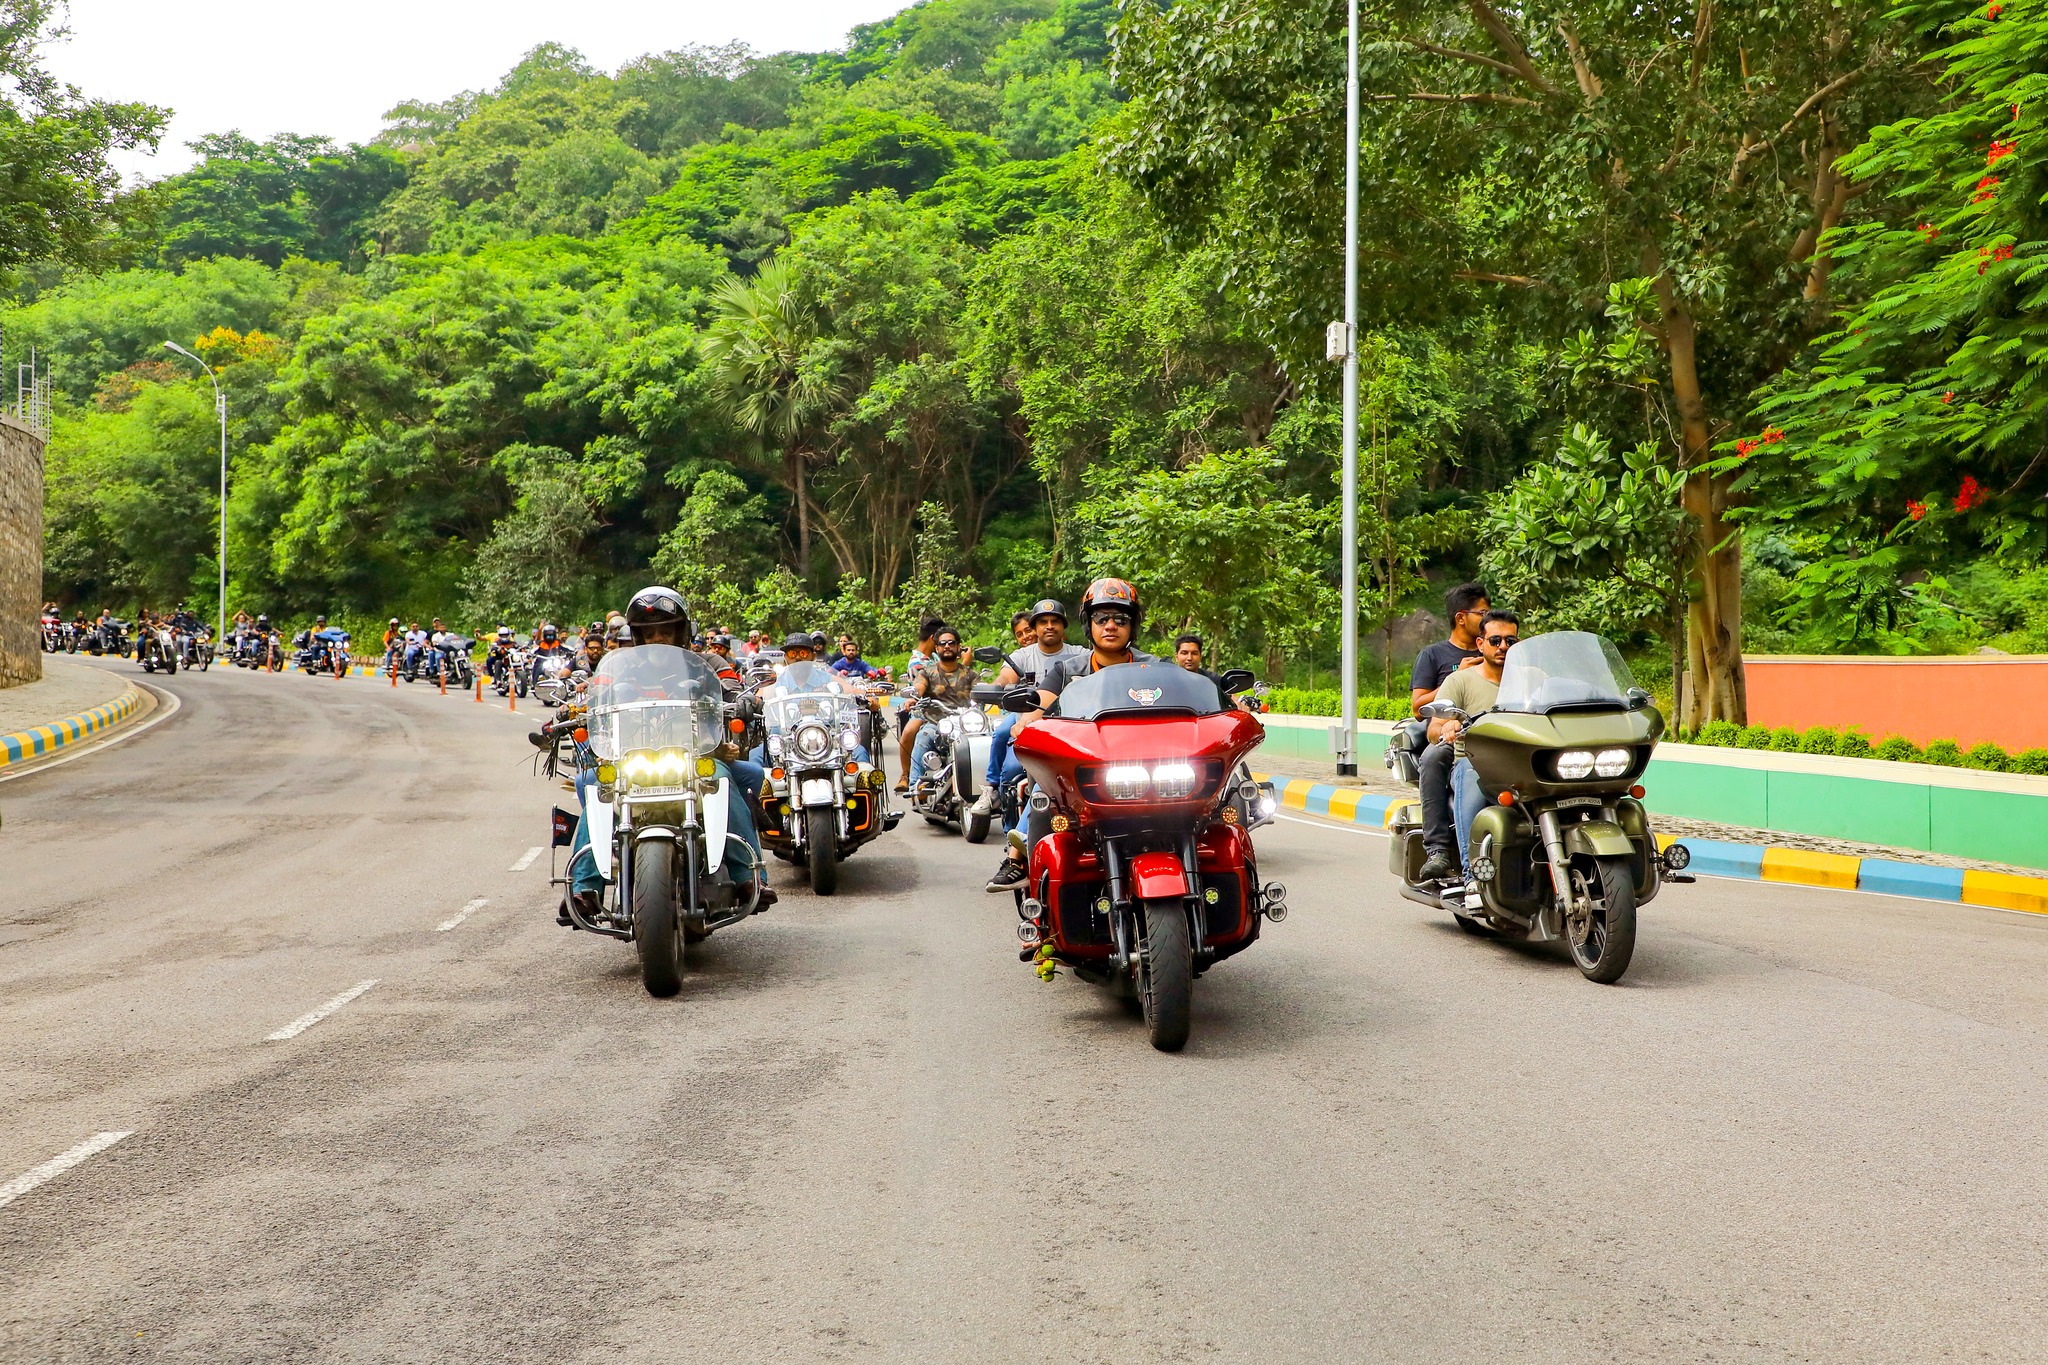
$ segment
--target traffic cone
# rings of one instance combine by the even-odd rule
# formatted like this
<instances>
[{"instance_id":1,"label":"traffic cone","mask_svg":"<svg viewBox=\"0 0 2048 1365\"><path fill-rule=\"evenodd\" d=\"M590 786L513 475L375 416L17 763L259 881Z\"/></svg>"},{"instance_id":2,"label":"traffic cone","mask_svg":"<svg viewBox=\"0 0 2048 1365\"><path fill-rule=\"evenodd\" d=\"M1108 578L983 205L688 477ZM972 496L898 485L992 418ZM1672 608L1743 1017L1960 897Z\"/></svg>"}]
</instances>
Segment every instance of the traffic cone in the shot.
<instances>
[{"instance_id":1,"label":"traffic cone","mask_svg":"<svg viewBox=\"0 0 2048 1365\"><path fill-rule=\"evenodd\" d=\"M444 666L439 675L440 693L445 696L447 691L446 684L446 671Z\"/></svg>"},{"instance_id":2,"label":"traffic cone","mask_svg":"<svg viewBox=\"0 0 2048 1365\"><path fill-rule=\"evenodd\" d=\"M476 703L481 704L483 700L483 687L481 674L476 676L475 689L475 699Z\"/></svg>"}]
</instances>

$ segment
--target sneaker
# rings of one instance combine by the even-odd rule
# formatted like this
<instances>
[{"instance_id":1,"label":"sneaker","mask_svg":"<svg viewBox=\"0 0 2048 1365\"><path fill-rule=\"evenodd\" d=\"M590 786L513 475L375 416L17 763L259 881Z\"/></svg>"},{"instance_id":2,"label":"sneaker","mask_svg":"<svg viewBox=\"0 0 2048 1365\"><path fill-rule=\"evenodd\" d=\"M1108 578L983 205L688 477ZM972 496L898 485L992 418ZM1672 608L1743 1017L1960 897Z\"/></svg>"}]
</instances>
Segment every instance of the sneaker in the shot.
<instances>
[{"instance_id":1,"label":"sneaker","mask_svg":"<svg viewBox=\"0 0 2048 1365\"><path fill-rule=\"evenodd\" d=\"M1432 851L1417 874L1417 882L1428 883L1448 880L1456 876L1459 870L1455 854L1450 852Z\"/></svg>"},{"instance_id":2,"label":"sneaker","mask_svg":"<svg viewBox=\"0 0 2048 1365\"><path fill-rule=\"evenodd\" d=\"M969 814L976 816L992 816L996 811L996 793L994 787L984 786L982 792L969 810Z\"/></svg>"},{"instance_id":3,"label":"sneaker","mask_svg":"<svg viewBox=\"0 0 2048 1365\"><path fill-rule=\"evenodd\" d=\"M996 872L987 883L985 889L991 893L1014 891L1024 886L1029 881L1029 874L1024 865L1005 856Z\"/></svg>"}]
</instances>

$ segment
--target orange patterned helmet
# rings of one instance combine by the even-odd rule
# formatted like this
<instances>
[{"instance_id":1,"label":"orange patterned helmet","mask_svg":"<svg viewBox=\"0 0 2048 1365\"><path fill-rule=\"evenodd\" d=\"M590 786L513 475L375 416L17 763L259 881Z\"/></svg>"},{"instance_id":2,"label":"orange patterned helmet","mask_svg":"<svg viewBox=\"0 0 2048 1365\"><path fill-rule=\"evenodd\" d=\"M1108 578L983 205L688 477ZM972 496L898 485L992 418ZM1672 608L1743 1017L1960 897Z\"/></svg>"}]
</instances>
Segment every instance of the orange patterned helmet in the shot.
<instances>
[{"instance_id":1,"label":"orange patterned helmet","mask_svg":"<svg viewBox=\"0 0 2048 1365\"><path fill-rule=\"evenodd\" d=\"M1127 581L1115 578L1101 578L1090 583L1081 598L1079 609L1083 622L1088 624L1092 640L1092 613L1100 609L1120 609L1130 616L1134 633L1142 622L1143 612L1135 587Z\"/></svg>"}]
</instances>

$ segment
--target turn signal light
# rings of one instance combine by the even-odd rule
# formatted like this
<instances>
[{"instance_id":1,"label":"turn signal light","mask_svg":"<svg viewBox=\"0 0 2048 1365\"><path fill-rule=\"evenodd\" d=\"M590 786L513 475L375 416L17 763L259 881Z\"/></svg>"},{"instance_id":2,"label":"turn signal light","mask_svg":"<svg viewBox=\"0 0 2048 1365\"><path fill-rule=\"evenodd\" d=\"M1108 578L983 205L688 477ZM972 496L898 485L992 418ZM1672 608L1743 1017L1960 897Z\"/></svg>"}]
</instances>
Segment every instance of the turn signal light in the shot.
<instances>
[{"instance_id":1,"label":"turn signal light","mask_svg":"<svg viewBox=\"0 0 2048 1365\"><path fill-rule=\"evenodd\" d=\"M784 779L785 775L785 770L780 767L769 769L769 777L773 780L780 781Z\"/></svg>"},{"instance_id":2,"label":"turn signal light","mask_svg":"<svg viewBox=\"0 0 2048 1365\"><path fill-rule=\"evenodd\" d=\"M1504 790L1499 797L1499 804L1506 806L1511 806L1514 802L1514 794L1512 790Z\"/></svg>"},{"instance_id":3,"label":"turn signal light","mask_svg":"<svg viewBox=\"0 0 2048 1365\"><path fill-rule=\"evenodd\" d=\"M858 761L850 760L844 764L844 771L849 774L857 774L859 769Z\"/></svg>"},{"instance_id":4,"label":"turn signal light","mask_svg":"<svg viewBox=\"0 0 2048 1365\"><path fill-rule=\"evenodd\" d=\"M1631 796L1640 800L1646 796L1646 788L1641 785L1634 785L1629 790Z\"/></svg>"},{"instance_id":5,"label":"turn signal light","mask_svg":"<svg viewBox=\"0 0 2048 1365\"><path fill-rule=\"evenodd\" d=\"M588 738L587 728L579 726L572 731L572 737L574 741L580 744L587 742Z\"/></svg>"},{"instance_id":6,"label":"turn signal light","mask_svg":"<svg viewBox=\"0 0 2048 1365\"><path fill-rule=\"evenodd\" d=\"M745 733L746 726L744 722L738 718L734 718L729 723L729 728L730 732L736 735L741 735Z\"/></svg>"}]
</instances>

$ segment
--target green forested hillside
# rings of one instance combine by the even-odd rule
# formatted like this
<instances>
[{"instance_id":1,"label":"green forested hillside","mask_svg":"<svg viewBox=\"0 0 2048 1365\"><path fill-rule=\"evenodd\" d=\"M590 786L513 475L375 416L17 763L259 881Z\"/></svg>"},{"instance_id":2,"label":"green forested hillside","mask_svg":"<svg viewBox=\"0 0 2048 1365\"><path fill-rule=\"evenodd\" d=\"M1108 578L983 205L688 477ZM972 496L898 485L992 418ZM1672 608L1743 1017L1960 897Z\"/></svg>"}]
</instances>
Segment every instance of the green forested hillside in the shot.
<instances>
[{"instance_id":1,"label":"green forested hillside","mask_svg":"<svg viewBox=\"0 0 2048 1365\"><path fill-rule=\"evenodd\" d=\"M233 602L283 615L456 613L476 624L593 611L658 571L731 623L833 619L893 638L926 606L985 621L1109 570L1152 587L1163 627L1189 621L1275 668L1335 655L1337 384L1320 342L1340 303L1343 8L1323 1L925 0L828 53L760 55L732 46L648 55L608 74L558 46L535 49L493 89L399 105L372 146L210 135L195 169L102 205L92 250L20 271L5 353L46 356L62 399L50 454L49 591L62 600L120 605L212 596L210 389L160 349L171 338L219 363L233 411L229 565ZM1730 650L2047 648L2048 442L2031 337L2040 314L2043 0L1984 8L1860 1L1824 24L1781 10L1559 4L1538 12L1366 3L1362 624L1373 631L1458 578L1482 572L1540 624L1596 626L1710 680L1693 719L1741 712Z\"/></svg>"}]
</instances>

